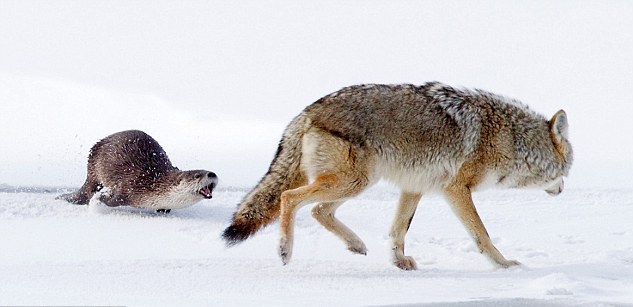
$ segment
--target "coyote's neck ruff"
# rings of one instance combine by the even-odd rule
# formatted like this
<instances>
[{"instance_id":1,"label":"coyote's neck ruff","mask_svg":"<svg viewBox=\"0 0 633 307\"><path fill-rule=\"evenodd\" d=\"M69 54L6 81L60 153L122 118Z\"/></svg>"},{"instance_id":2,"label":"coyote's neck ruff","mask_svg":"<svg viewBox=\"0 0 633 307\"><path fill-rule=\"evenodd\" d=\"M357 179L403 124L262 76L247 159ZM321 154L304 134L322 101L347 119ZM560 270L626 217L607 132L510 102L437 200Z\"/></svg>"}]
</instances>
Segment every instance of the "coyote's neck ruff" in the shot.
<instances>
[{"instance_id":1,"label":"coyote's neck ruff","mask_svg":"<svg viewBox=\"0 0 633 307\"><path fill-rule=\"evenodd\" d=\"M275 157L267 173L260 182L244 199L234 215L232 225L226 229L223 235L229 245L239 243L279 217L281 230L280 255L285 264L291 259L294 216L297 209L305 204L318 203L311 213L327 229L340 237L351 251L363 254L367 251L361 239L334 216L334 212L345 200L355 196L380 179L391 181L401 188L402 193L391 233L394 264L403 269L416 269L414 259L403 255L404 237L421 196L426 193L436 191L443 193L459 218L475 240L481 252L503 268L519 263L505 259L493 245L471 199L471 191L490 186L513 188L535 187L554 195L563 191L563 176L567 176L573 160L572 149L568 139L567 117L564 111L559 111L549 120L518 101L483 91L458 89L436 82L419 85L365 85L348 87L324 97L308 107L291 122L284 133Z\"/></svg>"}]
</instances>

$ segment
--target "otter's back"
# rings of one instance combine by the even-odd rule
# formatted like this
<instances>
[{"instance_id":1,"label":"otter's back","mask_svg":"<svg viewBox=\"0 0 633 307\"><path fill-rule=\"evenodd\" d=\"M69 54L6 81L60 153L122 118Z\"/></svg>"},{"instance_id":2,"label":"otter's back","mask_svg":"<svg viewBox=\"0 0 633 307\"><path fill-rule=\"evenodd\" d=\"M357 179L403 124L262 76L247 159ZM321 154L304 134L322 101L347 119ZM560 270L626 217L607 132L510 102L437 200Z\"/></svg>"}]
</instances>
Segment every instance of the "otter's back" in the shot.
<instances>
[{"instance_id":1,"label":"otter's back","mask_svg":"<svg viewBox=\"0 0 633 307\"><path fill-rule=\"evenodd\" d=\"M129 130L113 134L103 139L93 146L89 159L89 163L95 163L97 173L102 176L105 171L108 178L123 180L127 178L135 178L153 180L172 170L176 169L171 163L166 153L156 140L144 132L136 130Z\"/></svg>"}]
</instances>

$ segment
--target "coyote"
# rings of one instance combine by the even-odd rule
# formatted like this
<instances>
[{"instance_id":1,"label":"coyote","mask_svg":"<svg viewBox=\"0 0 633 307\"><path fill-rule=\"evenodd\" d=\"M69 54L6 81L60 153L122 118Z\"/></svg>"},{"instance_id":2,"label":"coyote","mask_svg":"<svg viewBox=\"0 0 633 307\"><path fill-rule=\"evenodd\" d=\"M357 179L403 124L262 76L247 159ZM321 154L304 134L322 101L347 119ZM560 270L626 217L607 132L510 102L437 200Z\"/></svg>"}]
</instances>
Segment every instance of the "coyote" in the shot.
<instances>
[{"instance_id":1,"label":"coyote","mask_svg":"<svg viewBox=\"0 0 633 307\"><path fill-rule=\"evenodd\" d=\"M483 254L494 264L506 268L521 263L506 259L493 244L472 201L471 192L493 186L508 188L539 188L554 196L563 191L563 176L567 176L573 160L572 148L568 140L568 123L566 113L561 109L549 120L518 101L481 90L458 89L438 82L430 82L423 85L361 85L348 87L319 99L294 118L285 131L268 171L257 185L242 201L233 217L232 224L222 233L228 247L241 242L279 217L281 234L278 251L283 264L288 264L292 256L294 218L298 209L307 204L318 203L312 210L312 216L328 230L344 241L350 251L366 255L367 248L359 237L335 217L335 211L342 204L381 179L392 182L402 190L390 233L393 263L404 271L417 269L413 258L404 254L404 238L422 195L433 192L442 193Z\"/></svg>"}]
</instances>

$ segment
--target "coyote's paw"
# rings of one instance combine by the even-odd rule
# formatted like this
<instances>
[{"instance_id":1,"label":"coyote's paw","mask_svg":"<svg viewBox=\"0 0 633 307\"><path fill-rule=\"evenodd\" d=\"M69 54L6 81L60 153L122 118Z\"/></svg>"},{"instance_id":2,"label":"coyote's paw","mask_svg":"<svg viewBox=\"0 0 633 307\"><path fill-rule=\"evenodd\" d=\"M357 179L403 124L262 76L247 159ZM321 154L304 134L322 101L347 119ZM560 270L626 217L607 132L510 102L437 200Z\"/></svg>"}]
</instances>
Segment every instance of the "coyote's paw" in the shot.
<instances>
[{"instance_id":1,"label":"coyote's paw","mask_svg":"<svg viewBox=\"0 0 633 307\"><path fill-rule=\"evenodd\" d=\"M365 245L362 241L358 240L353 240L355 241L351 241L347 242L347 247L351 252L363 255L367 255L367 249Z\"/></svg>"},{"instance_id":2,"label":"coyote's paw","mask_svg":"<svg viewBox=\"0 0 633 307\"><path fill-rule=\"evenodd\" d=\"M509 268L513 266L517 266L522 264L518 261L514 260L509 260L503 259L505 260L499 261L498 260L497 265L502 268Z\"/></svg>"},{"instance_id":3,"label":"coyote's paw","mask_svg":"<svg viewBox=\"0 0 633 307\"><path fill-rule=\"evenodd\" d=\"M280 241L278 253L284 265L288 264L291 258L292 254L292 242L291 242L285 238L281 238Z\"/></svg>"},{"instance_id":4,"label":"coyote's paw","mask_svg":"<svg viewBox=\"0 0 633 307\"><path fill-rule=\"evenodd\" d=\"M402 258L393 260L394 265L403 270L417 270L417 265L413 257L409 256L405 256Z\"/></svg>"}]
</instances>

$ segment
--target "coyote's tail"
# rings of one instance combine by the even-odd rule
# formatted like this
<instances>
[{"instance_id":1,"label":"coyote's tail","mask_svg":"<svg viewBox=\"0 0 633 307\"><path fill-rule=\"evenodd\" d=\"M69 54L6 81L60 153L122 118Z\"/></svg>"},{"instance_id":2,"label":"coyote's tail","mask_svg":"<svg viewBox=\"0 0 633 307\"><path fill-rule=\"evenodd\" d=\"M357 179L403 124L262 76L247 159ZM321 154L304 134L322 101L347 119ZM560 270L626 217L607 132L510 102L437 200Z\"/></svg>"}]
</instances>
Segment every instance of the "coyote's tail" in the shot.
<instances>
[{"instance_id":1,"label":"coyote's tail","mask_svg":"<svg viewBox=\"0 0 633 307\"><path fill-rule=\"evenodd\" d=\"M248 238L260 229L274 221L280 214L280 197L283 192L296 186L301 182L305 180L305 176L300 169L302 150L302 137L310 126L310 120L301 113L287 127L280 142L275 156L267 172L251 192L242 200L233 216L232 224L225 229L222 235L228 246L236 245Z\"/></svg>"}]
</instances>

